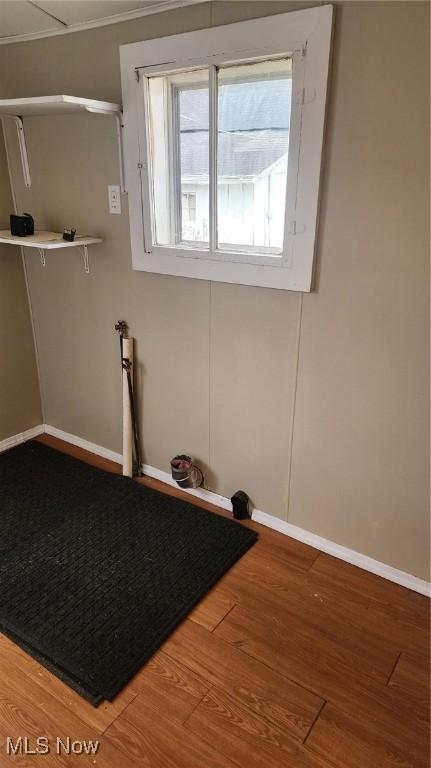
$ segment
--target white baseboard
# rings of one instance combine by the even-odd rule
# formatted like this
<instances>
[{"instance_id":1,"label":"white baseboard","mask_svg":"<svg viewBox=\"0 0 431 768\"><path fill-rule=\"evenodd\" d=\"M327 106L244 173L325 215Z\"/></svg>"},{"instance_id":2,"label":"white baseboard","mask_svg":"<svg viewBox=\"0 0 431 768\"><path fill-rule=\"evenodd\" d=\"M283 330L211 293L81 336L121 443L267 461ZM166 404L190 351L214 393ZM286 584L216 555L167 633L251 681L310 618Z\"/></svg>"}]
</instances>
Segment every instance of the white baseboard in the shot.
<instances>
[{"instance_id":1,"label":"white baseboard","mask_svg":"<svg viewBox=\"0 0 431 768\"><path fill-rule=\"evenodd\" d=\"M95 454L120 464L122 464L122 454L118 453L97 445L86 440L49 425L43 425L43 432ZM197 488L199 489L182 489L190 495L203 499L211 503L224 509L231 510L231 502L227 498L205 489ZM161 481L173 487L179 488L169 473L146 464L142 464L143 473L148 476Z\"/></svg>"},{"instance_id":2,"label":"white baseboard","mask_svg":"<svg viewBox=\"0 0 431 768\"><path fill-rule=\"evenodd\" d=\"M231 500L216 493L203 488L198 488L196 489L181 489L190 495L207 501L223 509L231 511L232 507ZM150 477L157 479L173 487L179 488L179 486L169 473L158 469L144 463L143 468L144 473Z\"/></svg>"},{"instance_id":3,"label":"white baseboard","mask_svg":"<svg viewBox=\"0 0 431 768\"><path fill-rule=\"evenodd\" d=\"M363 554L329 540L302 528L269 515L259 510L254 510L252 516L253 520L268 526L284 534L311 546L319 550L374 574L431 598L431 583L381 562Z\"/></svg>"},{"instance_id":4,"label":"white baseboard","mask_svg":"<svg viewBox=\"0 0 431 768\"><path fill-rule=\"evenodd\" d=\"M95 444L85 439L59 429L50 425L44 424L42 431L47 434L74 445L102 457L117 463L122 464L122 455L111 450Z\"/></svg>"},{"instance_id":5,"label":"white baseboard","mask_svg":"<svg viewBox=\"0 0 431 768\"><path fill-rule=\"evenodd\" d=\"M431 583L424 580L324 538L318 535L256 509L252 510L252 519L259 523L353 565L426 596L431 597ZM42 433L46 433L100 456L121 464L122 460L122 455L81 438L49 425L42 425L0 442L0 452ZM183 489L188 494L205 500L224 509L231 510L231 502L228 498L204 489ZM173 487L178 487L169 473L146 464L143 464L143 472L150 477L157 479Z\"/></svg>"},{"instance_id":6,"label":"white baseboard","mask_svg":"<svg viewBox=\"0 0 431 768\"><path fill-rule=\"evenodd\" d=\"M10 449L45 432L44 425L39 425L20 433L14 435L0 441L0 453Z\"/></svg>"}]
</instances>

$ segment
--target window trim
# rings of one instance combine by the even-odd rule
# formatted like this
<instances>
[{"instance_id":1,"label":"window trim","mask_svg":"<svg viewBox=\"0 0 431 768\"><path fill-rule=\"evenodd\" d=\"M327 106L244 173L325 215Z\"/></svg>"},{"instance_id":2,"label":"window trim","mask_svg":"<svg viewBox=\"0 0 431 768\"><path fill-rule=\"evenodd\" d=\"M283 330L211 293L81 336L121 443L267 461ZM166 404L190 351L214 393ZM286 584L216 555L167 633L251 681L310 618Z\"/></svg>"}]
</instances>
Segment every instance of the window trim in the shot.
<instances>
[{"instance_id":1,"label":"window trim","mask_svg":"<svg viewBox=\"0 0 431 768\"><path fill-rule=\"evenodd\" d=\"M129 190L129 210L133 269L211 280L302 291L311 291L319 195L319 187L332 23L332 6L328 5L189 33L120 46L124 117L124 136L126 176ZM293 56L292 89L292 109L289 145L284 244L282 257L216 249L211 252L204 249L152 245L154 238L151 204L147 126L149 117L147 76L210 66L210 126L216 124L212 118L217 108L214 84L217 66L287 56ZM211 189L209 211L211 236L215 243L216 182ZM210 173L215 171L217 130L210 130Z\"/></svg>"},{"instance_id":2,"label":"window trim","mask_svg":"<svg viewBox=\"0 0 431 768\"><path fill-rule=\"evenodd\" d=\"M299 102L303 90L305 47L301 46L296 49L274 55L253 55L250 61L272 60L287 57L292 58L292 106L296 101L298 109L292 111L290 124L285 214L283 247L280 254L274 255L265 250L238 248L224 249L218 248L217 217L218 206L217 183L217 98L218 94L217 79L218 67L250 62L241 52L229 51L227 56L222 54L217 56L217 62L210 61L208 56L198 60L194 58L192 69L186 60L176 60L174 69L171 63L159 66L139 67L143 101L137 105L149 115L149 78L154 77L208 68L209 103L209 248L200 248L193 244L189 247L177 238L178 233L174 231L175 246L157 244L154 235L146 253L163 254L178 258L197 258L225 263L230 262L276 268L288 268L291 262L293 247L293 234L289 227L295 213L302 118L302 106ZM150 211L153 233L155 225L155 217L153 208L151 156L151 141L146 132L142 139L142 154L139 159L144 163L142 181L143 187L142 192L143 206ZM168 104L170 143L174 151L169 158L174 185L171 190L171 216L176 221L177 204L174 198L178 195L177 160L175 156L176 142L174 137L175 127L175 114L169 107L172 102L173 90L169 89ZM150 119L144 116L146 125L150 125Z\"/></svg>"}]
</instances>

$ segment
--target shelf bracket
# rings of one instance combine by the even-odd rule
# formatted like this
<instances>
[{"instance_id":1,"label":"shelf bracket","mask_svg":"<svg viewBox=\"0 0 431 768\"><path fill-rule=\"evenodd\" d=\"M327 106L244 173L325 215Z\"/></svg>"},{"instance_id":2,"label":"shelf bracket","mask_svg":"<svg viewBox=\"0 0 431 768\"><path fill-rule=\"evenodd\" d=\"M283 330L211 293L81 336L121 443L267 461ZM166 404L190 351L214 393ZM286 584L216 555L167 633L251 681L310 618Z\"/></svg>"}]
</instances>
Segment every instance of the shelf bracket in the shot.
<instances>
[{"instance_id":1,"label":"shelf bracket","mask_svg":"<svg viewBox=\"0 0 431 768\"><path fill-rule=\"evenodd\" d=\"M21 117L14 115L1 115L2 125L5 119L9 119L13 121L16 127L19 145L24 181L26 187L31 188L31 179L29 167L23 121Z\"/></svg>"},{"instance_id":2,"label":"shelf bracket","mask_svg":"<svg viewBox=\"0 0 431 768\"><path fill-rule=\"evenodd\" d=\"M122 134L123 127L122 116L122 112L116 112L117 134L118 147L119 159L120 179L121 191L122 194L126 194L127 190L125 184L124 164L123 147L123 132Z\"/></svg>"},{"instance_id":3,"label":"shelf bracket","mask_svg":"<svg viewBox=\"0 0 431 768\"><path fill-rule=\"evenodd\" d=\"M123 114L121 110L116 112L103 110L95 108L87 108L87 111L93 113L114 116L116 120L116 126L118 149L121 192L123 194L127 193L125 182L123 142ZM21 116L2 114L0 118L2 122L6 119L12 120L15 124L17 133L20 151L23 174L25 186L31 188L31 181L24 128L23 120Z\"/></svg>"},{"instance_id":4,"label":"shelf bracket","mask_svg":"<svg viewBox=\"0 0 431 768\"><path fill-rule=\"evenodd\" d=\"M125 183L124 165L123 142L123 114L121 109L115 112L109 112L92 107L87 107L87 111L96 114L101 114L114 116L116 120L117 132L117 137L119 160L120 181L121 193L126 195L127 191Z\"/></svg>"},{"instance_id":5,"label":"shelf bracket","mask_svg":"<svg viewBox=\"0 0 431 768\"><path fill-rule=\"evenodd\" d=\"M45 250L41 248L38 248L38 250L41 260L42 267L46 267L46 261L45 254Z\"/></svg>"},{"instance_id":6,"label":"shelf bracket","mask_svg":"<svg viewBox=\"0 0 431 768\"><path fill-rule=\"evenodd\" d=\"M84 266L84 270L85 274L90 274L89 256L88 251L88 247L85 245L80 247L80 249L82 253Z\"/></svg>"},{"instance_id":7,"label":"shelf bracket","mask_svg":"<svg viewBox=\"0 0 431 768\"><path fill-rule=\"evenodd\" d=\"M78 247L82 255L85 274L90 274L90 265L89 260L88 245L83 245ZM44 248L37 248L41 261L42 267L46 267L46 252Z\"/></svg>"}]
</instances>

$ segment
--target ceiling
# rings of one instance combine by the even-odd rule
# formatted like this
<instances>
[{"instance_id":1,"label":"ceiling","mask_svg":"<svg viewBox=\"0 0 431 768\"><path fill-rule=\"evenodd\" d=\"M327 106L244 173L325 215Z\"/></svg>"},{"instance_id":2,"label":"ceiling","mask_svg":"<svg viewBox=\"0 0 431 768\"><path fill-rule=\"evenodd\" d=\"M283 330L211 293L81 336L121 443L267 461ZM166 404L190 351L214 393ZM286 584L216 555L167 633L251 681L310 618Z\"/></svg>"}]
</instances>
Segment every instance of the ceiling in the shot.
<instances>
[{"instance_id":1,"label":"ceiling","mask_svg":"<svg viewBox=\"0 0 431 768\"><path fill-rule=\"evenodd\" d=\"M0 44L60 34L112 23L166 10L183 5L193 4L199 0L52 0L51 2L26 0L0 0Z\"/></svg>"}]
</instances>

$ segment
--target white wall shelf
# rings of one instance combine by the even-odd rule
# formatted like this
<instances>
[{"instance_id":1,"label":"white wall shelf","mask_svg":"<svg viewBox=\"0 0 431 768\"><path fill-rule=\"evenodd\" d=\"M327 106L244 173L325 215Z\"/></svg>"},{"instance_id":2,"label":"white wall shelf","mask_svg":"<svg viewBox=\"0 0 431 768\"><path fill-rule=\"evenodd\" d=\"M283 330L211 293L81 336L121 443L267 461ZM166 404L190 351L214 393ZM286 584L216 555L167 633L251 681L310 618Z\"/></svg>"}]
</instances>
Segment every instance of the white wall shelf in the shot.
<instances>
[{"instance_id":1,"label":"white wall shelf","mask_svg":"<svg viewBox=\"0 0 431 768\"><path fill-rule=\"evenodd\" d=\"M2 122L8 119L14 121L17 131L25 185L30 188L31 181L25 137L23 118L34 116L51 116L61 114L67 114L81 112L115 117L117 124L117 133L119 158L121 189L123 193L126 191L124 178L122 140L122 110L120 105L114 103L65 95L55 95L53 96L46 96L0 100L0 118Z\"/></svg>"},{"instance_id":2,"label":"white wall shelf","mask_svg":"<svg viewBox=\"0 0 431 768\"><path fill-rule=\"evenodd\" d=\"M54 96L46 96L25 98L9 99L4 99L0 100L0 115L13 115L22 117L72 113L85 111L95 113L109 115L114 115L121 111L121 107L117 104L108 102L64 95L58 95Z\"/></svg>"},{"instance_id":3,"label":"white wall shelf","mask_svg":"<svg viewBox=\"0 0 431 768\"><path fill-rule=\"evenodd\" d=\"M46 231L35 231L34 235L22 237L17 236L13 236L9 230L0 230L0 243L23 247L36 248L40 255L42 266L46 267L45 251L49 250L79 247L83 256L84 270L86 274L90 273L88 250L88 246L102 242L102 238L81 236L75 236L74 241L70 242L63 240L62 233L58 233Z\"/></svg>"}]
</instances>

